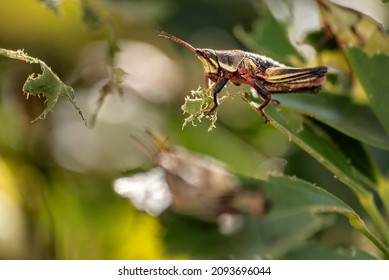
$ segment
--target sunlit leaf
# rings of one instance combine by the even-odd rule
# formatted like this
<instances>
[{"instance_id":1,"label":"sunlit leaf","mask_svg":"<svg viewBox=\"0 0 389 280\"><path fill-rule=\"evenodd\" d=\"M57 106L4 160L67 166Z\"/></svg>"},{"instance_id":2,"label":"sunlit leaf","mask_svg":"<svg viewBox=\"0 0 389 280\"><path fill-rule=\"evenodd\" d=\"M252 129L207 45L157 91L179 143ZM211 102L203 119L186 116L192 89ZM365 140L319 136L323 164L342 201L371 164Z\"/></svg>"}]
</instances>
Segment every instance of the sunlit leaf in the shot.
<instances>
[{"instance_id":1,"label":"sunlit leaf","mask_svg":"<svg viewBox=\"0 0 389 280\"><path fill-rule=\"evenodd\" d=\"M379 51L383 53L389 54L389 36L382 26L372 18L364 14L353 9L344 7L340 5L335 4L330 1L320 0L319 3L324 22L328 25L342 47L348 48L353 47L359 47L369 54L373 54Z\"/></svg>"}]
</instances>

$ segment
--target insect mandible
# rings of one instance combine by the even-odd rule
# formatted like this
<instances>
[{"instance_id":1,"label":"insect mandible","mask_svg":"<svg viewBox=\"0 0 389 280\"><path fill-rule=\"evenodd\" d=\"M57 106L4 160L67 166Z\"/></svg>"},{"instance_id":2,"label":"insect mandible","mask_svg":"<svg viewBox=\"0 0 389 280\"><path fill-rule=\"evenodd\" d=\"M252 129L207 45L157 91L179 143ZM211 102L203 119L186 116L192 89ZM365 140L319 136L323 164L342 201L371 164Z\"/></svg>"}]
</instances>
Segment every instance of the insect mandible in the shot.
<instances>
[{"instance_id":1,"label":"insect mandible","mask_svg":"<svg viewBox=\"0 0 389 280\"><path fill-rule=\"evenodd\" d=\"M208 117L216 110L219 105L217 95L230 80L234 85L248 84L255 89L259 96L264 101L257 108L257 109L267 124L270 120L263 110L269 103L272 99L271 94L282 93L304 92L309 93L318 93L321 88L321 84L325 81L325 76L327 72L327 67L323 66L304 68L289 67L265 56L239 50L219 50L196 48L175 36L163 31L159 31L159 36L173 41L185 47L195 54L201 61L204 69L206 86L209 87L209 81L215 82L215 86L213 90L213 97L214 105L208 113Z\"/></svg>"}]
</instances>

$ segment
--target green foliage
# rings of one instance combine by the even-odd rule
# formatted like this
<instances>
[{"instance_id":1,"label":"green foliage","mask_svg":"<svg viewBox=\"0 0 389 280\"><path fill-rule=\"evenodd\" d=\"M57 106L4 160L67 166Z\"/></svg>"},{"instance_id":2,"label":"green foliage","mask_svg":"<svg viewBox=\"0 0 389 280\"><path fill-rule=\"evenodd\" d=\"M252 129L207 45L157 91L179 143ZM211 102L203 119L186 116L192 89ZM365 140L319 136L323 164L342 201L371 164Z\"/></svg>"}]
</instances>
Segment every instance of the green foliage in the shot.
<instances>
[{"instance_id":1,"label":"green foliage","mask_svg":"<svg viewBox=\"0 0 389 280\"><path fill-rule=\"evenodd\" d=\"M290 108L324 123L345 134L366 144L385 149L389 149L389 138L376 116L368 105L364 104L359 104L352 100L349 96L343 95L333 95L329 93L323 92L317 96L305 95L283 96L277 96L277 100L281 102L282 106Z\"/></svg>"},{"instance_id":2,"label":"green foliage","mask_svg":"<svg viewBox=\"0 0 389 280\"><path fill-rule=\"evenodd\" d=\"M30 75L26 81L23 87L23 91L27 94L27 99L30 94L36 96L42 96L46 99L45 101L46 105L44 111L36 119L44 119L48 113L52 111L60 96L66 96L72 104L77 110L84 121L85 120L80 108L76 105L75 100L75 94L73 88L64 84L52 70L44 63L41 60L40 62L42 73L35 76L35 74Z\"/></svg>"},{"instance_id":3,"label":"green foliage","mask_svg":"<svg viewBox=\"0 0 389 280\"><path fill-rule=\"evenodd\" d=\"M262 258L279 258L291 250L299 247L308 238L318 231L332 224L332 219L324 214L331 213L341 214L351 219L360 219L358 215L348 206L338 198L319 187L293 177L283 176L279 177L270 177L267 181L255 180L248 178L241 178L245 185L260 189L265 195L271 206L269 213L259 219L247 218L242 229L238 233L228 236L222 235L215 225L209 224L204 231L204 224L171 215L164 219L166 226L170 229L166 236L166 241L171 249L175 252L185 251L190 253L197 258L219 258L250 259L254 256ZM187 235L193 236L192 242L187 242ZM316 257L321 258L321 254Z\"/></svg>"},{"instance_id":4,"label":"green foliage","mask_svg":"<svg viewBox=\"0 0 389 280\"><path fill-rule=\"evenodd\" d=\"M34 121L38 119L44 119L49 112L53 111L59 97L63 96L67 97L74 107L78 112L83 120L86 121L81 110L77 105L75 99L75 94L73 88L64 84L54 72L40 59L29 56L20 50L16 51L0 49L0 55L2 55L10 58L24 61L30 63L39 63L42 70L42 74L31 74L24 84L23 89L28 98L30 94L38 97L43 96L45 99L45 109Z\"/></svg>"}]
</instances>

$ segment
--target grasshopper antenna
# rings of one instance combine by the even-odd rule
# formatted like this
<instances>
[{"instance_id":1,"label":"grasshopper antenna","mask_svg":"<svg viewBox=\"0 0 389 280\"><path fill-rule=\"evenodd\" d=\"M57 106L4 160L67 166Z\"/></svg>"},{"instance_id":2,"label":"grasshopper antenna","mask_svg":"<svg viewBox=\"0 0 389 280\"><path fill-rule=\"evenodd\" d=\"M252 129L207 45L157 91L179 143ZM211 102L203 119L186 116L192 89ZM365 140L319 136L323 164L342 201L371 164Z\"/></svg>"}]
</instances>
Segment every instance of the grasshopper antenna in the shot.
<instances>
[{"instance_id":1,"label":"grasshopper antenna","mask_svg":"<svg viewBox=\"0 0 389 280\"><path fill-rule=\"evenodd\" d=\"M157 29L157 32L159 32L158 36L162 38L165 38L177 43L180 44L188 49L192 52L197 54L196 49L197 51L197 49L193 47L193 46L186 42L173 35L169 34L169 33L159 29Z\"/></svg>"},{"instance_id":2,"label":"grasshopper antenna","mask_svg":"<svg viewBox=\"0 0 389 280\"><path fill-rule=\"evenodd\" d=\"M149 159L153 160L156 154L157 154L157 150L154 145L153 145L143 138L141 136L132 134L130 136L132 140L138 147Z\"/></svg>"}]
</instances>

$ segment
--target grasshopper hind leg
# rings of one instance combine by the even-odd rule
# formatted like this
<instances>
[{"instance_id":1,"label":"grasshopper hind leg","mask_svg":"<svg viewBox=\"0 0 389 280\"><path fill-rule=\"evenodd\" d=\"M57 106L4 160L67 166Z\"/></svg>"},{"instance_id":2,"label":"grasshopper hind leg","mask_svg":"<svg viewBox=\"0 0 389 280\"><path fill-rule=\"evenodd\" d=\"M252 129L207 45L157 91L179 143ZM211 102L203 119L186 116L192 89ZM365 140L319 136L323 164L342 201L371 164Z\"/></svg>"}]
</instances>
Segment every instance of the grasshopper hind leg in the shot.
<instances>
[{"instance_id":1,"label":"grasshopper hind leg","mask_svg":"<svg viewBox=\"0 0 389 280\"><path fill-rule=\"evenodd\" d=\"M261 105L256 108L259 112L263 118L265 123L266 124L270 122L270 120L267 116L263 110L271 101L277 103L275 104L279 104L278 100L273 100L269 91L256 79L250 76L249 76L245 78L251 86L255 89L263 101Z\"/></svg>"},{"instance_id":2,"label":"grasshopper hind leg","mask_svg":"<svg viewBox=\"0 0 389 280\"><path fill-rule=\"evenodd\" d=\"M266 124L270 122L270 120L267 116L263 110L269 103L271 100L271 98L270 93L266 98L261 105L257 107L257 109L263 118L265 123ZM262 95L261 96L262 98Z\"/></svg>"}]
</instances>

